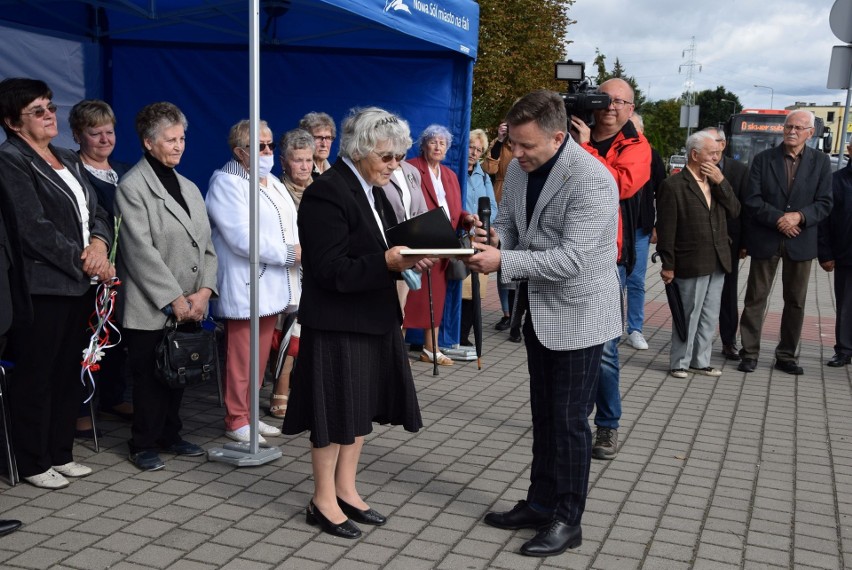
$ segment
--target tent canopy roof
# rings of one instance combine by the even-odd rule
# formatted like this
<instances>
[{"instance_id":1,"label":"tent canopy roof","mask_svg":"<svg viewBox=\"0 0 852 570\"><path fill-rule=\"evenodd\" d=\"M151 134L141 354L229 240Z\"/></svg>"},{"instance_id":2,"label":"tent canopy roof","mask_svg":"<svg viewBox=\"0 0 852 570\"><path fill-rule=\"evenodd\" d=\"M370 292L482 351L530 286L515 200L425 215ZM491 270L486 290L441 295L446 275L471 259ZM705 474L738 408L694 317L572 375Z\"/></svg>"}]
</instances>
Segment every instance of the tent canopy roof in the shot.
<instances>
[{"instance_id":1,"label":"tent canopy roof","mask_svg":"<svg viewBox=\"0 0 852 570\"><path fill-rule=\"evenodd\" d=\"M377 50L445 51L449 49L475 59L477 51L478 5L471 0L261 0L261 44L286 46L340 48L355 46ZM73 37L97 41L106 39L246 45L249 39L248 22L249 1L241 0L40 0L32 1L0 0L4 20L21 26Z\"/></svg>"}]
</instances>

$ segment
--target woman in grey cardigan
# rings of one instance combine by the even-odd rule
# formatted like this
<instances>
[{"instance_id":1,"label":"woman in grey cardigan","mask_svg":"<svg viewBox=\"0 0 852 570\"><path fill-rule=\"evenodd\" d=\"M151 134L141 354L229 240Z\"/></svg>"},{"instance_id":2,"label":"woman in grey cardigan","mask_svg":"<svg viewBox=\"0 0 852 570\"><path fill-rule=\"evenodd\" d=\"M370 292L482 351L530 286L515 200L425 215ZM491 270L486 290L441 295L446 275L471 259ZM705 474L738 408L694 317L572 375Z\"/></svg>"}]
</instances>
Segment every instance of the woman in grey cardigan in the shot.
<instances>
[{"instance_id":1,"label":"woman in grey cardigan","mask_svg":"<svg viewBox=\"0 0 852 570\"><path fill-rule=\"evenodd\" d=\"M182 439L179 411L183 390L169 389L154 378L155 349L161 338L168 314L173 314L178 322L200 321L205 317L209 298L216 293L217 263L204 201L197 186L174 170L179 163L185 147L186 118L174 104L161 102L145 106L136 116L136 129L145 152L144 156L121 180L115 197L116 215L122 216L119 238L118 272L123 284L125 300L122 322L128 347L128 364L133 376L134 415L129 460L142 470L156 470L165 467L158 452L190 456L204 455L204 449Z\"/></svg>"}]
</instances>

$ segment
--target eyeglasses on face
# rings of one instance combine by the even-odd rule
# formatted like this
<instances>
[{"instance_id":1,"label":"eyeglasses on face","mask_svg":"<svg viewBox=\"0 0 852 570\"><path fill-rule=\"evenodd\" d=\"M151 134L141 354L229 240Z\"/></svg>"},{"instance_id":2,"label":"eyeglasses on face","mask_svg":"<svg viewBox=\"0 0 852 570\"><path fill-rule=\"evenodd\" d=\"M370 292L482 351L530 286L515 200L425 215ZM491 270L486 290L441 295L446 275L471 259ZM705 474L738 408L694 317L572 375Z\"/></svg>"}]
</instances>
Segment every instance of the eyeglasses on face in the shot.
<instances>
[{"instance_id":1,"label":"eyeglasses on face","mask_svg":"<svg viewBox=\"0 0 852 570\"><path fill-rule=\"evenodd\" d=\"M797 133L799 133L808 129L812 128L814 127L805 126L793 125L789 124L785 124L783 128L786 131L794 131Z\"/></svg>"},{"instance_id":2,"label":"eyeglasses on face","mask_svg":"<svg viewBox=\"0 0 852 570\"><path fill-rule=\"evenodd\" d=\"M391 162L392 160L396 160L396 162L401 162L405 159L405 154L401 154L385 153L381 154L375 151L371 151L378 156L382 162L387 163Z\"/></svg>"},{"instance_id":3,"label":"eyeglasses on face","mask_svg":"<svg viewBox=\"0 0 852 570\"><path fill-rule=\"evenodd\" d=\"M627 105L631 105L634 103L631 101L624 100L622 99L615 98L611 100L611 104L615 109L619 109L619 110L623 108Z\"/></svg>"},{"instance_id":4,"label":"eyeglasses on face","mask_svg":"<svg viewBox=\"0 0 852 570\"><path fill-rule=\"evenodd\" d=\"M330 143L334 141L336 137L330 136L314 136L315 141L319 142Z\"/></svg>"},{"instance_id":5,"label":"eyeglasses on face","mask_svg":"<svg viewBox=\"0 0 852 570\"><path fill-rule=\"evenodd\" d=\"M57 105L51 102L45 107L39 106L34 108L29 111L25 112L21 112L21 115L31 115L38 119L43 118L46 112L55 113L57 109Z\"/></svg>"},{"instance_id":6,"label":"eyeglasses on face","mask_svg":"<svg viewBox=\"0 0 852 570\"><path fill-rule=\"evenodd\" d=\"M472 145L469 146L469 151L471 151L475 153L476 154L482 154L484 151L484 149L480 147Z\"/></svg>"},{"instance_id":7,"label":"eyeglasses on face","mask_svg":"<svg viewBox=\"0 0 852 570\"><path fill-rule=\"evenodd\" d=\"M272 142L267 143L263 142L259 142L259 150L264 152L267 148L271 151L275 151L274 150L276 147L276 143ZM243 148L249 149L250 147L251 146L247 145Z\"/></svg>"}]
</instances>

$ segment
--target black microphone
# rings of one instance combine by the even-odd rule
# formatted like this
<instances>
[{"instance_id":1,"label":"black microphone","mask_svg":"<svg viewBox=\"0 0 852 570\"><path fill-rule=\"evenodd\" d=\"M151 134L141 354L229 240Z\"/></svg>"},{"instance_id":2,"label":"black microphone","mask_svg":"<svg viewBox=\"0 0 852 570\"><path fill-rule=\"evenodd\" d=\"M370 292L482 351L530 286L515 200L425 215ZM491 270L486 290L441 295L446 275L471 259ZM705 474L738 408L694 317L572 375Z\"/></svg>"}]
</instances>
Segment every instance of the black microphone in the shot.
<instances>
[{"instance_id":1,"label":"black microphone","mask_svg":"<svg viewBox=\"0 0 852 570\"><path fill-rule=\"evenodd\" d=\"M478 199L478 209L477 213L479 218L482 223L482 227L486 234L486 244L489 245L491 240L490 235L491 204L489 197L483 196Z\"/></svg>"}]
</instances>

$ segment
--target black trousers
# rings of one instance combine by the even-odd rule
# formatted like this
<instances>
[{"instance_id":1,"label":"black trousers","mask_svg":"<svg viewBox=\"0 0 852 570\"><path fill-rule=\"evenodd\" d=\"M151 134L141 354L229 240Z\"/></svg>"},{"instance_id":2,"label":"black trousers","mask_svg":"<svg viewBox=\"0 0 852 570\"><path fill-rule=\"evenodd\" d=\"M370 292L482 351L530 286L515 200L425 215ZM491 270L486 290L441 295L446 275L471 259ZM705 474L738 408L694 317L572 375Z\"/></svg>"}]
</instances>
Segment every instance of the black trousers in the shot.
<instances>
[{"instance_id":1,"label":"black trousers","mask_svg":"<svg viewBox=\"0 0 852 570\"><path fill-rule=\"evenodd\" d=\"M732 346L736 344L736 335L739 323L738 293L739 250L740 246L738 238L731 243L731 261L732 271L725 275L723 288L721 296L719 319L718 326L719 326L720 338L723 344Z\"/></svg>"},{"instance_id":2,"label":"black trousers","mask_svg":"<svg viewBox=\"0 0 852 570\"><path fill-rule=\"evenodd\" d=\"M82 352L88 343L87 320L94 307L94 287L80 297L63 296L32 295L34 317L32 326L16 331L8 337L8 348L5 358L16 365L9 377L8 389L11 409L13 447L20 476L26 477L43 473L53 466L65 464L72 461L75 422L84 391L80 376Z\"/></svg>"},{"instance_id":3,"label":"black trousers","mask_svg":"<svg viewBox=\"0 0 852 570\"><path fill-rule=\"evenodd\" d=\"M131 453L165 448L181 440L180 432L182 428L179 412L184 390L168 388L154 377L155 361L155 350L164 335L163 329L152 331L124 329L124 338L127 342L128 353L127 362L133 381L133 393L134 413L129 446Z\"/></svg>"},{"instance_id":4,"label":"black trousers","mask_svg":"<svg viewBox=\"0 0 852 570\"><path fill-rule=\"evenodd\" d=\"M556 517L570 525L580 524L586 503L591 459L592 437L588 419L594 407L603 349L603 344L571 351L554 351L543 346L535 334L530 317L524 323L524 337L528 354L533 432L533 456L530 485L527 497L528 502L538 507L554 511Z\"/></svg>"},{"instance_id":5,"label":"black trousers","mask_svg":"<svg viewBox=\"0 0 852 570\"><path fill-rule=\"evenodd\" d=\"M852 355L852 266L839 266L835 266L835 279L834 284L836 300L835 353L847 357Z\"/></svg>"}]
</instances>

